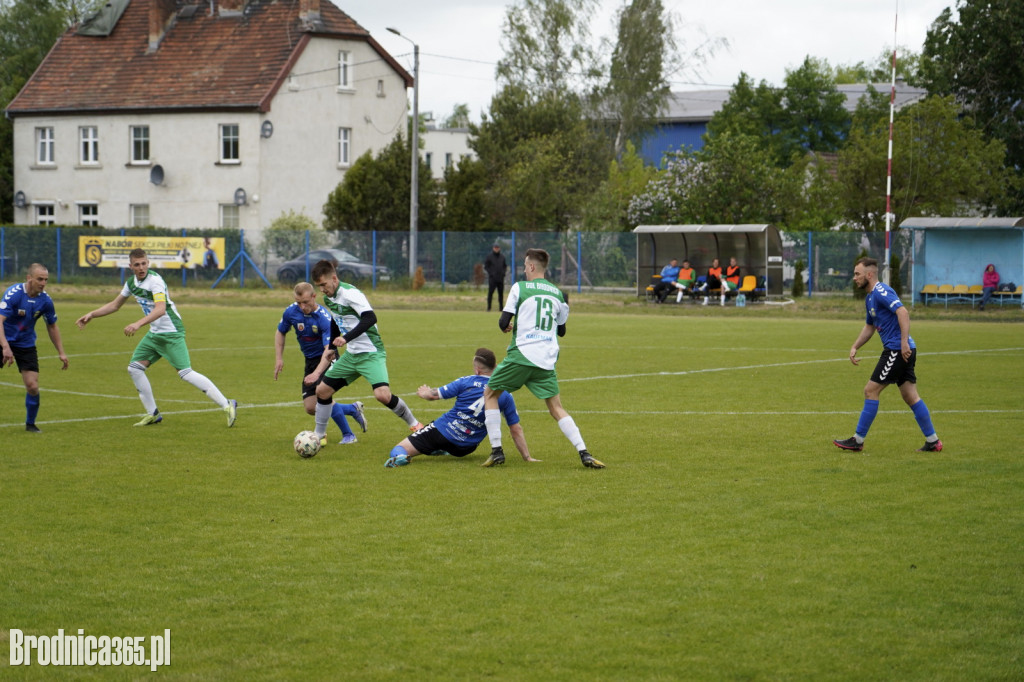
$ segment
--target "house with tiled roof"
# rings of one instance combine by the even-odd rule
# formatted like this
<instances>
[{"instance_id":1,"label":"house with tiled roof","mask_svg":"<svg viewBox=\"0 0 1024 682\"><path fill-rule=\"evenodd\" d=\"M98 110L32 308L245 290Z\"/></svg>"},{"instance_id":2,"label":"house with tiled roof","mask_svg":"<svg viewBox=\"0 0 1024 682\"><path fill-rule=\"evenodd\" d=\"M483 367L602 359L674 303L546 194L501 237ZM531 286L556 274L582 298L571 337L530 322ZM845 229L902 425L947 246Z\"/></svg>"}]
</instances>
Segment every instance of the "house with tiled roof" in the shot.
<instances>
[{"instance_id":1,"label":"house with tiled roof","mask_svg":"<svg viewBox=\"0 0 1024 682\"><path fill-rule=\"evenodd\" d=\"M406 130L408 89L413 79L359 24L328 0L110 0L100 12L64 33L6 111L14 126L15 221L20 224L77 224L109 226L234 227L259 231L289 209L322 220L322 206L354 160L367 151L377 151Z\"/></svg>"}]
</instances>

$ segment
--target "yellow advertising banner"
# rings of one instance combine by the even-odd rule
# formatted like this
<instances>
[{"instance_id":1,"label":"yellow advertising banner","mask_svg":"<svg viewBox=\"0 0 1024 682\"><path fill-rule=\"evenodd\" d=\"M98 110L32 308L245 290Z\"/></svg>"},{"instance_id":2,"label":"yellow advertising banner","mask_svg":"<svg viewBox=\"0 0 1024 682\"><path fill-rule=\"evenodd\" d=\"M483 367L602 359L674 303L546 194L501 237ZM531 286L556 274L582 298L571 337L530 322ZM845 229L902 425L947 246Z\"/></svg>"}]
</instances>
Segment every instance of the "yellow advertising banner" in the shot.
<instances>
[{"instance_id":1,"label":"yellow advertising banner","mask_svg":"<svg viewBox=\"0 0 1024 682\"><path fill-rule=\"evenodd\" d=\"M161 237L131 235L79 236L79 267L90 267L129 268L129 253L136 248L145 249L152 267L159 269L223 269L225 258L225 240L221 237Z\"/></svg>"}]
</instances>

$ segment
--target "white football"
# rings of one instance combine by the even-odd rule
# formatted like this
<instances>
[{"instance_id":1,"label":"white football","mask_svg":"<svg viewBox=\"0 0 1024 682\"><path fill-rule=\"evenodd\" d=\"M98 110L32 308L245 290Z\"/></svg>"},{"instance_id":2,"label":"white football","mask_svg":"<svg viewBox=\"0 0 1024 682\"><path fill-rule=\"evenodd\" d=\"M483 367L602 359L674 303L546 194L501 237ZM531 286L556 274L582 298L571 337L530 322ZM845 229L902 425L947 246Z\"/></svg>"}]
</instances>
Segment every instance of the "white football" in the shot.
<instances>
[{"instance_id":1,"label":"white football","mask_svg":"<svg viewBox=\"0 0 1024 682\"><path fill-rule=\"evenodd\" d=\"M297 454L304 458L310 458L316 455L321 449L321 441L314 431L305 430L298 433L295 437L293 443L294 448Z\"/></svg>"}]
</instances>

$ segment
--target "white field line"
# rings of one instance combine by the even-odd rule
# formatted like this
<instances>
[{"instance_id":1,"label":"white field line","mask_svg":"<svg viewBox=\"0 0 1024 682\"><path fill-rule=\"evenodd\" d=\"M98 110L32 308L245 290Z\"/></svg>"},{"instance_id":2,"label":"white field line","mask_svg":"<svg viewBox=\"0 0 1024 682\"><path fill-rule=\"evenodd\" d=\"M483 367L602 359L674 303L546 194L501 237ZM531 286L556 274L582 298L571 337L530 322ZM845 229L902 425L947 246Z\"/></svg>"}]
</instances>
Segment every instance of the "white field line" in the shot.
<instances>
[{"instance_id":1,"label":"white field line","mask_svg":"<svg viewBox=\"0 0 1024 682\"><path fill-rule=\"evenodd\" d=\"M659 372L596 376L559 379L559 383L599 380L619 380L646 377L679 376L704 373L748 370L838 362L848 362L848 357L815 360L710 368L672 372ZM854 415L860 411L735 411L703 410L699 411L643 411L644 414L661 415L713 416ZM37 421L37 424L71 423L120 419L138 419L141 413L48 421ZM951 355L1024 352L1024 347L1011 348L946 351L921 355ZM137 395L110 395L41 388L41 392L102 398L138 400ZM1006 410L930 410L936 414L1024 414L1023 408ZM261 404L239 404L239 409L256 409L299 406L301 401L292 401ZM574 410L574 414L613 415L636 414L636 410L624 410L592 411ZM220 411L219 406L211 408L160 412L167 415ZM201 404L207 401L199 401L164 399L160 402L174 402L190 404ZM358 399L372 405L373 396L354 397L345 395L345 399ZM0 382L0 387L24 388L22 383ZM23 422L0 424L0 428L24 427ZM906 410L879 410L884 414L902 414ZM524 413L546 414L547 410L519 410ZM416 394L408 393L402 397L409 397Z\"/></svg>"}]
</instances>

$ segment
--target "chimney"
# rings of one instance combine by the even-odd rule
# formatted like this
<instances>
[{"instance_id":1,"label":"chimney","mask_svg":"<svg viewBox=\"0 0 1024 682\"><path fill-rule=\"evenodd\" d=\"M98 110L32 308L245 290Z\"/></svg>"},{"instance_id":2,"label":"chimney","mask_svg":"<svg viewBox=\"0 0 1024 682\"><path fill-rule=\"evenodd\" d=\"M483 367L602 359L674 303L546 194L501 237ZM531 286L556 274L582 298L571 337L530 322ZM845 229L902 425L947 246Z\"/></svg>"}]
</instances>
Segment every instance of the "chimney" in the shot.
<instances>
[{"instance_id":1,"label":"chimney","mask_svg":"<svg viewBox=\"0 0 1024 682\"><path fill-rule=\"evenodd\" d=\"M246 3L246 0L219 0L219 14L223 15L228 14L237 14L241 13Z\"/></svg>"},{"instance_id":2,"label":"chimney","mask_svg":"<svg viewBox=\"0 0 1024 682\"><path fill-rule=\"evenodd\" d=\"M149 51L152 52L156 51L161 41L175 14L176 4L175 0L149 0L149 19L148 23L149 33Z\"/></svg>"},{"instance_id":3,"label":"chimney","mask_svg":"<svg viewBox=\"0 0 1024 682\"><path fill-rule=\"evenodd\" d=\"M320 0L300 0L299 18L300 22L319 22L321 18L320 13Z\"/></svg>"}]
</instances>

